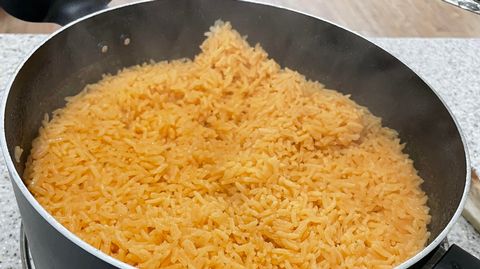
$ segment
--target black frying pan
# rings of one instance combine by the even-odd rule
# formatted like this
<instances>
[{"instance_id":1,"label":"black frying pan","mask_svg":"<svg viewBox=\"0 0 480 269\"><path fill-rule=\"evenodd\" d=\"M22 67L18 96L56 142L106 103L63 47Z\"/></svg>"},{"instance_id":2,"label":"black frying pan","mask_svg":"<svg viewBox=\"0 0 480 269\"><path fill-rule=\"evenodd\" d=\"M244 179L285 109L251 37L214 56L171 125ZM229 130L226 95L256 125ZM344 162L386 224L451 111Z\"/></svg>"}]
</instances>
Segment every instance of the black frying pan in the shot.
<instances>
[{"instance_id":1,"label":"black frying pan","mask_svg":"<svg viewBox=\"0 0 480 269\"><path fill-rule=\"evenodd\" d=\"M86 84L98 81L103 73L113 73L124 67L139 64L152 59L157 61L193 56L199 52L198 46L204 38L203 34L216 19L230 21L239 32L247 35L251 43L260 43L271 56L282 65L298 71L310 79L321 81L329 87L351 95L356 102L369 108L373 114L382 117L383 124L398 131L402 140L407 143L406 152L411 156L421 176L425 181L422 187L429 197L428 204L432 218L429 228L431 235L427 246L415 256L403 263L399 268L430 266L435 263L440 268L480 268L480 263L454 245L441 260L437 248L461 213L470 181L469 161L464 140L456 123L449 111L434 91L415 73L396 58L360 36L320 19L285 9L265 5L229 0L160 0L135 4L96 13L69 24L51 36L32 53L19 68L8 89L3 102L2 117L4 133L1 137L2 149L11 178L31 251L37 268L128 268L129 266L106 255L82 241L62 226L44 210L28 191L21 178L32 140L36 137L44 114L63 106L65 97L77 94ZM25 20L63 23L104 6L109 1L61 1L36 0L12 1L0 0L7 11ZM25 148L20 164L14 161L14 146ZM449 259L457 259L454 267Z\"/></svg>"}]
</instances>

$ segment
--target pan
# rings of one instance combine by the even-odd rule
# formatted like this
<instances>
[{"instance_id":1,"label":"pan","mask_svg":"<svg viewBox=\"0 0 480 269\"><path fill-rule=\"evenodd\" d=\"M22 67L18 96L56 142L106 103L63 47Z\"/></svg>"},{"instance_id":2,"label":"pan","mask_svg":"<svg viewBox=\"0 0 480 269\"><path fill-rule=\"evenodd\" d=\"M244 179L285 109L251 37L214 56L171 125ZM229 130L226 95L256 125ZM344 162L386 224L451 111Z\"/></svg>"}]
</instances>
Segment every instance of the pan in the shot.
<instances>
[{"instance_id":1,"label":"pan","mask_svg":"<svg viewBox=\"0 0 480 269\"><path fill-rule=\"evenodd\" d=\"M130 268L132 267L107 255L87 244L56 221L35 199L21 180L32 141L37 135L44 115L64 106L66 97L77 94L86 84L97 82L104 73L113 73L124 67L140 64L150 60L160 61L194 56L210 25L218 19L231 22L240 33L248 35L250 43L259 43L281 65L300 72L310 79L321 81L329 88L337 89L382 118L385 126L395 129L406 144L405 152L409 154L424 181L422 188L427 194L432 219L428 228L431 234L426 247L397 268L480 268L480 262L454 244L445 254L438 247L460 215L470 183L470 166L465 140L453 116L442 100L428 84L403 63L379 47L360 36L329 22L285 8L250 2L227 0L169 0L149 1L103 10L109 1L42 1L34 0L14 1L0 0L6 11L24 20L53 22L66 25L53 34L33 51L20 66L5 92L1 117L4 132L1 136L1 147L11 179L26 235L36 268ZM25 149L20 162L15 162L15 146Z\"/></svg>"}]
</instances>

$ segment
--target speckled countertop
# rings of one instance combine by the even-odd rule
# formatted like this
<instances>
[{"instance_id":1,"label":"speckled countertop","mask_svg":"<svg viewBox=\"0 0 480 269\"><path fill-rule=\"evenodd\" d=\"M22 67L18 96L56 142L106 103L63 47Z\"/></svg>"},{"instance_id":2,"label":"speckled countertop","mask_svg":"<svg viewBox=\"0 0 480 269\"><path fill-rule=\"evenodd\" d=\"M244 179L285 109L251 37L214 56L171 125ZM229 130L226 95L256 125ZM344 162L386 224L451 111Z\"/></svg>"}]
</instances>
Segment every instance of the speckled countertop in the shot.
<instances>
[{"instance_id":1,"label":"speckled countertop","mask_svg":"<svg viewBox=\"0 0 480 269\"><path fill-rule=\"evenodd\" d=\"M467 138L472 164L475 168L480 169L480 39L431 39L380 38L372 40L402 60L422 76L441 95L453 112L460 124ZM2 159L0 165L0 268L21 268L19 249L19 234L20 218L8 175ZM38 44L47 37L43 35L0 35L0 88L2 92L22 59ZM480 235L462 217L447 236L451 243L456 243L476 256L480 258Z\"/></svg>"}]
</instances>

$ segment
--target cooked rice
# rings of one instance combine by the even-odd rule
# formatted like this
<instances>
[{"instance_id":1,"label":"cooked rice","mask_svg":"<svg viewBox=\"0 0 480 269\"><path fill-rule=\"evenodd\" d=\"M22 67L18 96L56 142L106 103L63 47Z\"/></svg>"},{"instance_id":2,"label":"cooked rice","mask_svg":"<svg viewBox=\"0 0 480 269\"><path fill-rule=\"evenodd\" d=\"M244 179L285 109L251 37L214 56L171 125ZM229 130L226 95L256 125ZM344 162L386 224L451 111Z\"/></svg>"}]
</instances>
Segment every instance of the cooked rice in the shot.
<instances>
[{"instance_id":1,"label":"cooked rice","mask_svg":"<svg viewBox=\"0 0 480 269\"><path fill-rule=\"evenodd\" d=\"M288 69L282 69L258 44L253 48L227 23L217 23L210 31L195 59L146 64L125 69L114 76L106 76L69 100L65 107L54 112L51 120L46 117L35 141L24 173L28 187L41 204L62 224L89 244L114 257L132 265L145 268L389 268L409 258L425 246L428 236L427 225L430 220L426 194L419 188L422 181L408 156L402 152L403 147L395 131L381 126L381 120L345 96Z\"/></svg>"},{"instance_id":2,"label":"cooked rice","mask_svg":"<svg viewBox=\"0 0 480 269\"><path fill-rule=\"evenodd\" d=\"M19 146L15 146L14 151L14 157L16 162L19 163L21 159L21 157L23 153L23 149Z\"/></svg>"}]
</instances>

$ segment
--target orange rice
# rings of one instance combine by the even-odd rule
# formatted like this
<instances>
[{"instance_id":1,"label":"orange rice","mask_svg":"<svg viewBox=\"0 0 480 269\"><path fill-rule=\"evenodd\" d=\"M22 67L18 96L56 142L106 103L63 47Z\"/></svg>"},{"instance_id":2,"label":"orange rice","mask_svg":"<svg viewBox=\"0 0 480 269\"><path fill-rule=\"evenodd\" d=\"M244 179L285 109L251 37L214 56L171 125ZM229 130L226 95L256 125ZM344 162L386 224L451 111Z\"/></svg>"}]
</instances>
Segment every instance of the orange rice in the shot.
<instances>
[{"instance_id":1,"label":"orange rice","mask_svg":"<svg viewBox=\"0 0 480 269\"><path fill-rule=\"evenodd\" d=\"M403 147L395 131L381 126L381 120L343 94L326 88L318 82L310 81L297 72L281 67L258 45L252 47L227 23L218 22L212 27L194 60L181 60L146 64L125 69L85 88L80 94L69 98L65 107L54 112L52 119L46 117L34 142L24 175L27 185L38 201L62 224L89 244L122 261L143 268L389 268L409 258L423 248L429 236L427 225L430 220L427 197L420 187L422 181L408 156L402 152Z\"/></svg>"}]
</instances>

